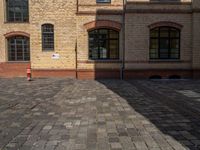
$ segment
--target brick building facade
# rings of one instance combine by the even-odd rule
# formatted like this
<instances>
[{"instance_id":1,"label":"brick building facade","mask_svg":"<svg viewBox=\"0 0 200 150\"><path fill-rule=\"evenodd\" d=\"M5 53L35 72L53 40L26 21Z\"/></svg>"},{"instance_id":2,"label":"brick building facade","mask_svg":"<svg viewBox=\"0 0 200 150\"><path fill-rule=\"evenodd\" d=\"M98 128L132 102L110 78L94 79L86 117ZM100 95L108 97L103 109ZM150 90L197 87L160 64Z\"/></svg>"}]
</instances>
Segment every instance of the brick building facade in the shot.
<instances>
[{"instance_id":1,"label":"brick building facade","mask_svg":"<svg viewBox=\"0 0 200 150\"><path fill-rule=\"evenodd\" d=\"M159 76L163 78L175 77L188 78L200 78L200 0L98 0L7 0L2 0L0 3L0 77L7 77L26 76L26 68L31 63L32 73L33 77L76 77L80 79L113 78L146 78Z\"/></svg>"}]
</instances>

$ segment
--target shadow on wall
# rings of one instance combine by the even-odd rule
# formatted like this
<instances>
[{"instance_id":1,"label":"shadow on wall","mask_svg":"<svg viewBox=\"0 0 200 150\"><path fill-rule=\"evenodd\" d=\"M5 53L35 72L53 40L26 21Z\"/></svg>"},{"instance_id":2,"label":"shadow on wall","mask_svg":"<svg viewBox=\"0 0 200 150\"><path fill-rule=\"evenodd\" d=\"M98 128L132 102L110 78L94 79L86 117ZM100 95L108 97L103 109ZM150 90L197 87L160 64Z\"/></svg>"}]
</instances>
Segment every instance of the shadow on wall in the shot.
<instances>
[{"instance_id":1,"label":"shadow on wall","mask_svg":"<svg viewBox=\"0 0 200 150\"><path fill-rule=\"evenodd\" d=\"M97 60L91 61L85 63L92 63L94 66L94 68L89 70L79 70L79 73L78 78L81 79L86 79L90 78L95 79L107 78L109 79L113 78L118 79L121 77L123 62L123 51L124 47L123 42L124 37L123 28L123 14L122 10L118 9L114 10L106 9L98 9L96 12L96 21L110 20L110 21L114 20L118 20L118 23L122 25L120 31L116 31L119 33L119 37L118 41L119 43L116 42L117 40L110 37L104 34L100 35L101 38L96 38L98 39L92 40L93 37L88 38L88 44L89 57L92 55L98 55L94 57L98 57ZM159 79L165 78L172 79L176 79L192 77L192 72L188 70L174 70L164 69L147 70L149 69L143 70L134 70L134 68L133 68L129 70L124 70L124 76L127 80L129 78L142 79L140 78ZM104 29L115 30L114 24L112 28L112 23L109 25L105 25L101 22L102 23L96 23L94 27L89 29L88 31L88 35L94 30L100 29ZM118 52L119 53L115 55L119 55L118 59L115 58L117 57L113 57L113 53L117 53ZM92 54L91 54L90 50L93 50ZM97 51L99 52L94 52Z\"/></svg>"},{"instance_id":2,"label":"shadow on wall","mask_svg":"<svg viewBox=\"0 0 200 150\"><path fill-rule=\"evenodd\" d=\"M121 56L120 51L122 51L122 31L117 28L114 23L115 22L113 17L109 17L115 15L119 21L115 23L119 25L122 24L122 10L112 10L98 9L96 12L96 16L95 20L96 22L94 26L88 30L88 48L89 54L88 59L90 60L86 63L91 63L94 65L94 69L89 70L84 71L83 69L79 78L85 78L100 79L104 78L111 79L116 78L114 79L119 79L120 77L120 72L122 60ZM99 36L95 35L96 33L100 34Z\"/></svg>"},{"instance_id":3,"label":"shadow on wall","mask_svg":"<svg viewBox=\"0 0 200 150\"><path fill-rule=\"evenodd\" d=\"M141 81L124 81L106 80L97 80L102 84L115 93L121 97L137 112L143 116L159 129L163 134L168 135L183 145L183 146L192 150L200 150L200 120L199 115L200 117L200 111L196 112L185 105L188 104L182 101L176 99L175 101L168 97L164 97L149 87L144 88L140 83ZM149 82L152 83L154 82L146 80L142 82L145 84ZM152 132L149 133L153 138L156 133ZM158 142L163 140L158 138ZM189 110L192 114L188 114ZM199 107L200 105L199 101L198 103ZM148 124L146 129L148 130ZM149 131L151 127L149 125ZM140 135L140 133L137 134ZM145 129L145 125L144 126Z\"/></svg>"},{"instance_id":4,"label":"shadow on wall","mask_svg":"<svg viewBox=\"0 0 200 150\"><path fill-rule=\"evenodd\" d=\"M181 2L181 0L167 0L167 2ZM165 0L150 0L150 2L157 2L161 1L166 2Z\"/></svg>"}]
</instances>

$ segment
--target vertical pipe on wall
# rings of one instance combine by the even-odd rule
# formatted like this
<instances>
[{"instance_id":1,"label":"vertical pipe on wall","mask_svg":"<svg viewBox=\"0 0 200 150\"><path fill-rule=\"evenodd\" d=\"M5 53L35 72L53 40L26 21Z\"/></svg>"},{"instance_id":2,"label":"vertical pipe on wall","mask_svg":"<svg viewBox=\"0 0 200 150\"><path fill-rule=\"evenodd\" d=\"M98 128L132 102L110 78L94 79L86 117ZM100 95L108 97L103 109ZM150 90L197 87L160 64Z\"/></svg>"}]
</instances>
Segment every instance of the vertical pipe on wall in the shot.
<instances>
[{"instance_id":1,"label":"vertical pipe on wall","mask_svg":"<svg viewBox=\"0 0 200 150\"><path fill-rule=\"evenodd\" d=\"M76 79L78 79L78 55L77 52L78 54L77 50L78 52L77 39L78 39L76 34L76 38L75 49L75 69ZM78 13L79 9L79 0L77 0L76 3L76 13Z\"/></svg>"},{"instance_id":2,"label":"vertical pipe on wall","mask_svg":"<svg viewBox=\"0 0 200 150\"><path fill-rule=\"evenodd\" d=\"M76 38L75 51L75 69L76 79L78 79L78 61L77 48L77 40Z\"/></svg>"},{"instance_id":3,"label":"vertical pipe on wall","mask_svg":"<svg viewBox=\"0 0 200 150\"><path fill-rule=\"evenodd\" d=\"M79 9L79 0L77 0L76 3L76 13L78 13Z\"/></svg>"},{"instance_id":4,"label":"vertical pipe on wall","mask_svg":"<svg viewBox=\"0 0 200 150\"><path fill-rule=\"evenodd\" d=\"M126 6L126 1L128 0L123 0L123 11L122 22L123 36L123 45L122 58L122 62L120 72L120 77L122 81L124 79L124 75L125 63L125 46L126 48L125 43L125 20Z\"/></svg>"}]
</instances>

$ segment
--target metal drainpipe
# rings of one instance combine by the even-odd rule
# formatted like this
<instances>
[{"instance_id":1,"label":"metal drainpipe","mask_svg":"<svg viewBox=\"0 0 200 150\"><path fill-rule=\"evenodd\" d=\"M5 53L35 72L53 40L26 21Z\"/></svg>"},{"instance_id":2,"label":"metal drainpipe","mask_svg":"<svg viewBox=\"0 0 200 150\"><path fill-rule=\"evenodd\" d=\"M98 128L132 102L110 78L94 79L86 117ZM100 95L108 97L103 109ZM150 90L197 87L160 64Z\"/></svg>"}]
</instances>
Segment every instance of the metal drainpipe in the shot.
<instances>
[{"instance_id":1,"label":"metal drainpipe","mask_svg":"<svg viewBox=\"0 0 200 150\"><path fill-rule=\"evenodd\" d=\"M76 60L75 65L75 67L76 71L75 69L76 73L76 79L78 79L78 59L77 55L78 57L77 52L77 39L76 39L75 52L75 62Z\"/></svg>"},{"instance_id":2,"label":"metal drainpipe","mask_svg":"<svg viewBox=\"0 0 200 150\"><path fill-rule=\"evenodd\" d=\"M77 53L78 53L77 51L78 51L78 45L77 45L77 35L76 35L76 44L75 44L75 74L76 74L76 79L78 79L78 54ZM79 5L79 0L76 1L78 3L76 5L78 6L76 7L76 14L78 14L78 11L79 11L79 6L78 5ZM76 33L77 34L77 33Z\"/></svg>"},{"instance_id":3,"label":"metal drainpipe","mask_svg":"<svg viewBox=\"0 0 200 150\"><path fill-rule=\"evenodd\" d=\"M76 13L78 13L79 9L79 0L77 0L76 3L77 7L76 8Z\"/></svg>"},{"instance_id":4,"label":"metal drainpipe","mask_svg":"<svg viewBox=\"0 0 200 150\"><path fill-rule=\"evenodd\" d=\"M125 17L126 5L126 1L128 0L123 0L123 21L122 25L123 31L123 47L122 58L121 73L121 80L125 79L124 78L124 74L125 64Z\"/></svg>"}]
</instances>

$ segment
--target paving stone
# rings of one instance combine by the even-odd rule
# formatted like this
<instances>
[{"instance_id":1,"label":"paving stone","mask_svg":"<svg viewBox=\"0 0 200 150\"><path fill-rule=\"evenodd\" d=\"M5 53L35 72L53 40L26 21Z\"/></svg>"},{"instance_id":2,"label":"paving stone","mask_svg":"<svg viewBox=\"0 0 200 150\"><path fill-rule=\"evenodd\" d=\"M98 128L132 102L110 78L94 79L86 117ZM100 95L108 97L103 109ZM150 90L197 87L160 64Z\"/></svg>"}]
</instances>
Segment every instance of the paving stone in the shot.
<instances>
[{"instance_id":1,"label":"paving stone","mask_svg":"<svg viewBox=\"0 0 200 150\"><path fill-rule=\"evenodd\" d=\"M184 145L189 146L194 144L188 140L184 140L179 142L182 143Z\"/></svg>"},{"instance_id":2,"label":"paving stone","mask_svg":"<svg viewBox=\"0 0 200 150\"><path fill-rule=\"evenodd\" d=\"M46 126L42 129L44 130L48 130L52 129L52 126Z\"/></svg>"},{"instance_id":3,"label":"paving stone","mask_svg":"<svg viewBox=\"0 0 200 150\"><path fill-rule=\"evenodd\" d=\"M197 146L200 146L200 140L191 140L191 142Z\"/></svg>"},{"instance_id":4,"label":"paving stone","mask_svg":"<svg viewBox=\"0 0 200 150\"><path fill-rule=\"evenodd\" d=\"M56 140L51 140L53 141L48 141L46 145L49 146L54 146L58 145L60 141Z\"/></svg>"},{"instance_id":5,"label":"paving stone","mask_svg":"<svg viewBox=\"0 0 200 150\"><path fill-rule=\"evenodd\" d=\"M36 79L32 82L24 82L25 78L7 79L0 79L0 149L25 150L121 150L183 150L187 149L200 150L200 120L199 116L200 108L200 104L198 98L200 91L200 81L194 81L190 80L182 81L166 81L136 80L123 81L119 80L98 80L94 81L90 80L84 81L72 79L57 79L51 78Z\"/></svg>"},{"instance_id":6,"label":"paving stone","mask_svg":"<svg viewBox=\"0 0 200 150\"><path fill-rule=\"evenodd\" d=\"M52 145L47 145L44 150L55 150L56 146Z\"/></svg>"},{"instance_id":7,"label":"paving stone","mask_svg":"<svg viewBox=\"0 0 200 150\"><path fill-rule=\"evenodd\" d=\"M12 148L16 147L16 143L10 143L6 145L6 147L11 148Z\"/></svg>"},{"instance_id":8,"label":"paving stone","mask_svg":"<svg viewBox=\"0 0 200 150\"><path fill-rule=\"evenodd\" d=\"M49 112L48 115L53 116L51 115L55 115L55 112Z\"/></svg>"},{"instance_id":9,"label":"paving stone","mask_svg":"<svg viewBox=\"0 0 200 150\"><path fill-rule=\"evenodd\" d=\"M111 149L122 149L122 145L121 144L117 142L113 142L112 144L111 142Z\"/></svg>"},{"instance_id":10,"label":"paving stone","mask_svg":"<svg viewBox=\"0 0 200 150\"><path fill-rule=\"evenodd\" d=\"M46 145L47 141L41 140L36 142L33 144L33 147L36 149L44 149Z\"/></svg>"},{"instance_id":11,"label":"paving stone","mask_svg":"<svg viewBox=\"0 0 200 150\"><path fill-rule=\"evenodd\" d=\"M121 135L120 139L120 143L121 143L124 150L135 150L136 148L132 141L131 142L131 138L126 136L122 137Z\"/></svg>"}]
</instances>

